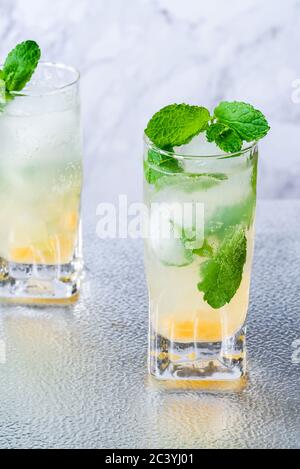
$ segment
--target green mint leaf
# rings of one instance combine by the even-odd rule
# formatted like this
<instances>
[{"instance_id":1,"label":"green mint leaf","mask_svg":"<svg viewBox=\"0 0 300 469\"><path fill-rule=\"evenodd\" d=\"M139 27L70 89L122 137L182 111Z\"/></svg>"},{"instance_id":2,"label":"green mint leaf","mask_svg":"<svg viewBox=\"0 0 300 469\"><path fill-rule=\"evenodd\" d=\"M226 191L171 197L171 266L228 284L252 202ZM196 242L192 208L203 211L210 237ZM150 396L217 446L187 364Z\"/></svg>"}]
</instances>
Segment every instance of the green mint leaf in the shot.
<instances>
[{"instance_id":1,"label":"green mint leaf","mask_svg":"<svg viewBox=\"0 0 300 469\"><path fill-rule=\"evenodd\" d=\"M149 150L147 159L144 163L144 173L146 181L150 184L155 184L160 178L165 176L165 173L179 173L183 171L179 161L171 156L166 154L163 154L157 151L153 150Z\"/></svg>"},{"instance_id":2,"label":"green mint leaf","mask_svg":"<svg viewBox=\"0 0 300 469\"><path fill-rule=\"evenodd\" d=\"M162 149L169 147L180 146L189 143L192 139L206 128L210 119L210 113L205 107L192 106L185 104L174 104L165 107L155 114L149 122L145 132L149 139L158 147Z\"/></svg>"},{"instance_id":3,"label":"green mint leaf","mask_svg":"<svg viewBox=\"0 0 300 469\"><path fill-rule=\"evenodd\" d=\"M251 105L243 102L222 102L215 108L214 115L218 122L225 125L239 135L241 139L250 142L258 140L264 137L268 132L270 128L266 119L262 113Z\"/></svg>"},{"instance_id":4,"label":"green mint leaf","mask_svg":"<svg viewBox=\"0 0 300 469\"><path fill-rule=\"evenodd\" d=\"M218 309L229 303L237 291L241 283L244 265L245 265L247 252L247 240L244 230L241 226L233 227L228 230L224 239L215 255L209 260L202 264L201 269L202 280L198 285L198 290L204 293L204 299L213 309Z\"/></svg>"},{"instance_id":5,"label":"green mint leaf","mask_svg":"<svg viewBox=\"0 0 300 469\"><path fill-rule=\"evenodd\" d=\"M223 124L219 123L213 123L207 128L206 133L206 137L208 142L215 142L216 140L219 136L223 132L229 128Z\"/></svg>"},{"instance_id":6,"label":"green mint leaf","mask_svg":"<svg viewBox=\"0 0 300 469\"><path fill-rule=\"evenodd\" d=\"M239 135L233 130L231 129L227 129L219 135L216 139L216 143L219 147L222 150L227 153L236 153L240 152L242 148L243 142Z\"/></svg>"},{"instance_id":7,"label":"green mint leaf","mask_svg":"<svg viewBox=\"0 0 300 469\"><path fill-rule=\"evenodd\" d=\"M19 91L23 89L28 81L30 80L35 70L40 59L41 54L40 49L36 42L32 41L26 41L17 45L8 55L2 71L2 78L5 82L7 91L11 92L14 91Z\"/></svg>"},{"instance_id":8,"label":"green mint leaf","mask_svg":"<svg viewBox=\"0 0 300 469\"><path fill-rule=\"evenodd\" d=\"M225 125L221 123L214 123L208 127L206 134L208 142L215 142L224 152L229 153L236 153L240 151L242 147L243 142L239 134Z\"/></svg>"},{"instance_id":9,"label":"green mint leaf","mask_svg":"<svg viewBox=\"0 0 300 469\"><path fill-rule=\"evenodd\" d=\"M214 252L213 247L209 244L207 240L205 239L202 247L198 249L194 249L193 252L193 254L197 255L197 256L210 258L212 257Z\"/></svg>"}]
</instances>

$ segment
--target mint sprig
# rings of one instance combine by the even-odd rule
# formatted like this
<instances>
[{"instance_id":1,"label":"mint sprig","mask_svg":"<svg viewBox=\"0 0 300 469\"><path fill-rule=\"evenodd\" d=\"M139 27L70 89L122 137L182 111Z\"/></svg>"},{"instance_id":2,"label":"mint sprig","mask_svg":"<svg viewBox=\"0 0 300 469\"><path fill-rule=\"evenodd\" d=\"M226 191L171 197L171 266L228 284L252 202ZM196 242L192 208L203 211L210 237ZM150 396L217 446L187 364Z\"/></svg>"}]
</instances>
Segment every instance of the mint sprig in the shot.
<instances>
[{"instance_id":1,"label":"mint sprig","mask_svg":"<svg viewBox=\"0 0 300 469\"><path fill-rule=\"evenodd\" d=\"M243 226L236 226L228 229L223 241L218 250L211 259L202 264L201 269L202 280L198 285L199 291L204 293L204 299L213 309L218 309L229 303L237 291L241 283L244 265L245 265L247 253L247 240Z\"/></svg>"},{"instance_id":2,"label":"mint sprig","mask_svg":"<svg viewBox=\"0 0 300 469\"><path fill-rule=\"evenodd\" d=\"M206 108L197 106L192 106L185 104L174 104L165 107L153 116L149 122L145 132L149 139L160 149L164 149L176 146L180 146L189 143L192 139L194 137L204 130L205 130L210 119L209 111Z\"/></svg>"},{"instance_id":3,"label":"mint sprig","mask_svg":"<svg viewBox=\"0 0 300 469\"><path fill-rule=\"evenodd\" d=\"M41 51L36 41L28 40L17 45L8 55L4 63L3 69L0 72L0 105L5 103L11 97L11 93L21 91L30 80L37 66L41 56Z\"/></svg>"},{"instance_id":4,"label":"mint sprig","mask_svg":"<svg viewBox=\"0 0 300 469\"><path fill-rule=\"evenodd\" d=\"M155 114L149 122L145 132L149 139L160 149L171 148L189 143L193 138L205 130L208 142L215 142L220 149L227 153L238 153L242 148L244 142L254 142L264 137L268 132L270 128L264 115L258 110L251 105L243 102L231 102L223 101L216 107L212 116L206 108L197 106L192 106L185 104L175 104L167 106Z\"/></svg>"}]
</instances>

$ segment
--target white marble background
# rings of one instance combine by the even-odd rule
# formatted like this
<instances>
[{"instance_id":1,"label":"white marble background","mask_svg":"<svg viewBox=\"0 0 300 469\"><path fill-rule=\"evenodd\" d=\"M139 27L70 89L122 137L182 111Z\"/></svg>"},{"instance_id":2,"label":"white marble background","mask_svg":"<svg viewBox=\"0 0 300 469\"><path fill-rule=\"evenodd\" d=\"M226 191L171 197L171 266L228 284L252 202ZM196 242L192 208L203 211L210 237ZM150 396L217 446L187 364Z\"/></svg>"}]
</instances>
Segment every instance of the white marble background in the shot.
<instances>
[{"instance_id":1,"label":"white marble background","mask_svg":"<svg viewBox=\"0 0 300 469\"><path fill-rule=\"evenodd\" d=\"M261 145L261 158L259 192L262 198L292 198L300 196L300 105L292 101L293 81L300 78L300 0L294 0L162 0L0 0L0 56L4 58L9 49L18 41L31 38L39 41L45 60L62 61L78 66L82 73L83 118L85 133L85 174L86 180L84 202L90 213L94 213L96 205L101 201L114 200L119 193L129 193L131 201L141 198L142 173L141 169L142 133L149 117L162 106L172 102L185 102L205 105L211 108L221 99L241 99L250 102L265 112L272 125L272 131Z\"/></svg>"}]
</instances>

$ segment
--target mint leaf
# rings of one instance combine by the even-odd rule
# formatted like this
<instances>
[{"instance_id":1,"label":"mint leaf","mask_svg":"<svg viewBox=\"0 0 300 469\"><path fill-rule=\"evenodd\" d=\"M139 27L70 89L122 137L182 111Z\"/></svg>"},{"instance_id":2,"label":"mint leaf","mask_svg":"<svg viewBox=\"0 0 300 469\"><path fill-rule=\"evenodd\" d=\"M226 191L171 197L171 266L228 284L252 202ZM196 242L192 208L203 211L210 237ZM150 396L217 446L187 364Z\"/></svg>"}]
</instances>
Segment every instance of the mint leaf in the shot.
<instances>
[{"instance_id":1,"label":"mint leaf","mask_svg":"<svg viewBox=\"0 0 300 469\"><path fill-rule=\"evenodd\" d=\"M240 151L243 143L241 138L238 133L231 129L227 126L221 123L216 122L209 126L207 130L206 135L208 142L214 142L224 151L230 153L235 153Z\"/></svg>"},{"instance_id":2,"label":"mint leaf","mask_svg":"<svg viewBox=\"0 0 300 469\"><path fill-rule=\"evenodd\" d=\"M162 149L169 147L180 146L188 143L197 135L206 128L210 119L210 113L205 107L192 106L185 104L174 104L165 107L158 112L151 118L145 131L145 133L152 142L158 147Z\"/></svg>"},{"instance_id":3,"label":"mint leaf","mask_svg":"<svg viewBox=\"0 0 300 469\"><path fill-rule=\"evenodd\" d=\"M207 240L205 239L202 247L198 249L194 249L193 251L193 255L194 254L201 257L207 257L209 258L213 256L213 251L214 253L213 247L209 244Z\"/></svg>"},{"instance_id":4,"label":"mint leaf","mask_svg":"<svg viewBox=\"0 0 300 469\"><path fill-rule=\"evenodd\" d=\"M165 172L166 173L179 173L183 171L179 161L175 158L166 154L161 154L160 152L153 150L149 150L147 159L144 163L144 173L146 181L150 184L154 184L162 177L166 176Z\"/></svg>"},{"instance_id":5,"label":"mint leaf","mask_svg":"<svg viewBox=\"0 0 300 469\"><path fill-rule=\"evenodd\" d=\"M31 78L35 70L40 59L41 54L40 49L36 42L32 41L25 41L15 47L8 55L1 74L1 78L5 81L6 89L9 92L22 90L26 84Z\"/></svg>"},{"instance_id":6,"label":"mint leaf","mask_svg":"<svg viewBox=\"0 0 300 469\"><path fill-rule=\"evenodd\" d=\"M243 102L238 102L222 102L215 108L214 115L217 119L219 123L224 124L239 135L241 139L250 142L263 138L268 132L270 128L266 119L262 113L251 105Z\"/></svg>"},{"instance_id":7,"label":"mint leaf","mask_svg":"<svg viewBox=\"0 0 300 469\"><path fill-rule=\"evenodd\" d=\"M243 142L239 135L233 130L232 129L228 129L220 135L219 136L216 140L217 145L225 152L228 153L236 153L240 152L242 148Z\"/></svg>"},{"instance_id":8,"label":"mint leaf","mask_svg":"<svg viewBox=\"0 0 300 469\"><path fill-rule=\"evenodd\" d=\"M229 303L237 291L241 283L244 265L245 265L247 252L247 239L243 228L240 226L233 227L228 230L224 239L215 255L209 260L202 264L201 269L202 280L198 285L198 290L204 293L204 299L213 309L218 309Z\"/></svg>"},{"instance_id":9,"label":"mint leaf","mask_svg":"<svg viewBox=\"0 0 300 469\"><path fill-rule=\"evenodd\" d=\"M207 128L206 133L206 137L208 142L215 142L219 135L227 129L229 128L223 124L219 123L213 123Z\"/></svg>"}]
</instances>

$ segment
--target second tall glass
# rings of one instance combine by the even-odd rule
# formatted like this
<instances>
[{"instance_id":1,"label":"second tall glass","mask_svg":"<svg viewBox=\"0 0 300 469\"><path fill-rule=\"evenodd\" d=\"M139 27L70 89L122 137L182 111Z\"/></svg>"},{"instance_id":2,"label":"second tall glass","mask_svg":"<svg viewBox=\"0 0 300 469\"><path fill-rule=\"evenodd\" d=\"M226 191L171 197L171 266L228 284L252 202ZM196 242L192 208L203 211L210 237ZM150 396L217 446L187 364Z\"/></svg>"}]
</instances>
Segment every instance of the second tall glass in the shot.
<instances>
[{"instance_id":1,"label":"second tall glass","mask_svg":"<svg viewBox=\"0 0 300 469\"><path fill-rule=\"evenodd\" d=\"M29 85L4 106L0 114L0 299L15 302L64 302L76 299L78 294L81 266L80 202L82 183L82 152L79 92L79 74L75 69L66 66L47 63L40 63Z\"/></svg>"}]
</instances>

